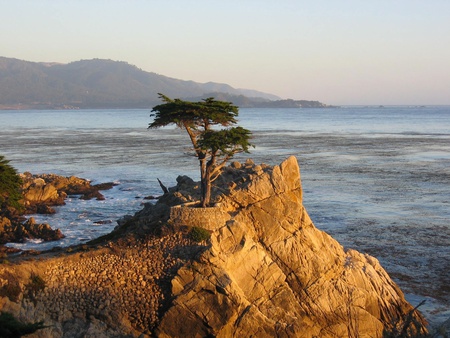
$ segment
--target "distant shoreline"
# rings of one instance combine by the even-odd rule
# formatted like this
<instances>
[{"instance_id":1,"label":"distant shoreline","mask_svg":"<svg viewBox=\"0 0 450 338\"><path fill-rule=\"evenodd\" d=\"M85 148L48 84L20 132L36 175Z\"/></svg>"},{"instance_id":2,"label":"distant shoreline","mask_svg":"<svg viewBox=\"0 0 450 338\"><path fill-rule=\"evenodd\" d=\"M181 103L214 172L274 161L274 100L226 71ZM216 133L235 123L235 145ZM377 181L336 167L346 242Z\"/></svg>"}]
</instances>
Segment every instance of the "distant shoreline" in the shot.
<instances>
[{"instance_id":1,"label":"distant shoreline","mask_svg":"<svg viewBox=\"0 0 450 338\"><path fill-rule=\"evenodd\" d=\"M0 110L70 110L93 109L152 109L152 107L159 104L157 101L148 105L135 105L111 106L107 105L87 106L77 106L65 104L0 104ZM263 102L256 104L241 105L235 104L241 108L340 108L340 106L327 105L317 101L295 100L288 99L286 100L282 100Z\"/></svg>"}]
</instances>

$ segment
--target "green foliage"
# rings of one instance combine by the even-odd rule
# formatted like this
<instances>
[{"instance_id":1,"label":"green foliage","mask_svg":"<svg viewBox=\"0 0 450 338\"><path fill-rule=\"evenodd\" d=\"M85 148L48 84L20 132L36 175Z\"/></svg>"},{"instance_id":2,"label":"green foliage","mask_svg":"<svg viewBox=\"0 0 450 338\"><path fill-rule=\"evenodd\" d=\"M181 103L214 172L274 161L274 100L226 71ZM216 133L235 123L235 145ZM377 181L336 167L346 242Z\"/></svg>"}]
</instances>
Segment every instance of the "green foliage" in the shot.
<instances>
[{"instance_id":1,"label":"green foliage","mask_svg":"<svg viewBox=\"0 0 450 338\"><path fill-rule=\"evenodd\" d=\"M38 322L34 323L23 323L17 320L11 313L5 312L0 312L0 337L5 338L16 338L21 337L25 335L33 333L40 329L45 328L43 321Z\"/></svg>"},{"instance_id":2,"label":"green foliage","mask_svg":"<svg viewBox=\"0 0 450 338\"><path fill-rule=\"evenodd\" d=\"M6 160L4 156L0 155L0 207L1 209L9 207L12 207L18 210L23 209L20 202L22 198L21 190L21 186L22 182L20 177L12 166L8 165L10 161Z\"/></svg>"},{"instance_id":3,"label":"green foliage","mask_svg":"<svg viewBox=\"0 0 450 338\"><path fill-rule=\"evenodd\" d=\"M205 241L209 239L211 235L209 231L203 228L199 227L193 227L190 232L190 237L196 242L200 242Z\"/></svg>"},{"instance_id":4,"label":"green foliage","mask_svg":"<svg viewBox=\"0 0 450 338\"><path fill-rule=\"evenodd\" d=\"M156 106L152 109L154 120L149 126L149 128L157 128L166 126L170 124L175 124L180 128L184 128L188 133L196 155L200 162L200 166L202 194L202 206L205 207L209 205L211 197L211 182L215 180L220 173L221 169L234 154L245 151L246 153L251 145L249 142L251 132L241 127L233 127L221 130L217 130L212 127L217 126L228 127L237 123L238 107L229 102L218 101L213 98L209 98L196 102L185 101L178 99L173 100L162 94L159 94L164 103Z\"/></svg>"},{"instance_id":5,"label":"green foliage","mask_svg":"<svg viewBox=\"0 0 450 338\"><path fill-rule=\"evenodd\" d=\"M248 152L249 147L252 146L249 141L250 135L251 135L250 131L241 127L235 127L217 131L215 130L209 130L202 134L199 140L199 147L206 151L217 154L217 156L226 156L230 157L239 152Z\"/></svg>"},{"instance_id":6,"label":"green foliage","mask_svg":"<svg viewBox=\"0 0 450 338\"><path fill-rule=\"evenodd\" d=\"M162 94L159 94L164 103L156 106L151 111L156 113L149 115L155 117L153 122L149 126L149 128L157 128L171 124L175 124L180 127L188 127L196 130L200 127L208 130L211 125L219 125L226 126L236 122L236 117L238 114L238 107L233 105L229 102L217 101L212 98L209 98L202 101L196 102L185 101L178 99L173 100Z\"/></svg>"}]
</instances>

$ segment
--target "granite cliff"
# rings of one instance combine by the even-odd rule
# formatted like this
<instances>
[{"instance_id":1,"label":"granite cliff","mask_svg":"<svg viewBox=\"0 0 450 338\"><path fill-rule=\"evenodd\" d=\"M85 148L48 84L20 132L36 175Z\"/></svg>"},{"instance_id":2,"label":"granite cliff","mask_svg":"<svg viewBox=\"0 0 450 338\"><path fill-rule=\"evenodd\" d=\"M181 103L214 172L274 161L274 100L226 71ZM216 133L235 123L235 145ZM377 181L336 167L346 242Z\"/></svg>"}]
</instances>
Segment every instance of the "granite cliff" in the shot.
<instances>
[{"instance_id":1,"label":"granite cliff","mask_svg":"<svg viewBox=\"0 0 450 338\"><path fill-rule=\"evenodd\" d=\"M153 205L149 203L137 214L123 218L114 232L89 244L34 261L21 260L0 267L0 310L12 313L23 321L44 321L49 327L36 333L31 337L137 337L142 334L164 337L382 337L384 331L400 330L408 314L412 315L411 335L415 331L426 332L424 318L405 301L402 293L375 258L343 247L327 234L315 228L303 205L299 166L295 158L291 157L278 166L254 165L251 161L241 164L236 162L226 168L216 185L214 195L216 206L204 209L196 207L198 184L185 177L179 177L177 186L172 188ZM206 228L210 238L198 243L191 238L192 229ZM31 287L37 273L43 281L41 288Z\"/></svg>"},{"instance_id":2,"label":"granite cliff","mask_svg":"<svg viewBox=\"0 0 450 338\"><path fill-rule=\"evenodd\" d=\"M172 282L173 305L164 315L157 331L161 336L172 337L198 332L203 336L250 336L343 337L350 336L367 337L382 336L382 331L394 322L398 322L412 308L405 301L401 292L380 265L376 259L353 250L346 250L330 236L314 227L302 203L299 167L295 158L291 157L276 167L253 166L242 176L240 168L229 168L224 177L234 176L238 181L229 181L227 191L219 197L219 206L210 210L186 208L172 208L172 223L204 226L212 231L210 248L197 260L190 265L182 267Z\"/></svg>"}]
</instances>

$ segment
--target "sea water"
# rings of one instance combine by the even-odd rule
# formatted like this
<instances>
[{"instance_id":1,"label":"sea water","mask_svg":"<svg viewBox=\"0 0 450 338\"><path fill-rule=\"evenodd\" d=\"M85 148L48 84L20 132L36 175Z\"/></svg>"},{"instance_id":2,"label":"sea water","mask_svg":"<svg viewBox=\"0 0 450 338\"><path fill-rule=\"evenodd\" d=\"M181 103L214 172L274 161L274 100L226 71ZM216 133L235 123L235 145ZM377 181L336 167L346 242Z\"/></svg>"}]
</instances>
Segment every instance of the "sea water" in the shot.
<instances>
[{"instance_id":1,"label":"sea water","mask_svg":"<svg viewBox=\"0 0 450 338\"><path fill-rule=\"evenodd\" d=\"M449 314L450 295L450 106L428 107L347 107L328 109L240 109L239 124L253 132L251 154L238 154L236 160L244 161L250 156L256 163L276 165L291 155L296 155L300 166L305 205L315 225L331 235L347 248L353 248L376 257L411 299L438 299L441 303L440 313ZM119 185L103 193L107 199L84 201L72 196L52 215L36 215L37 221L49 223L52 227L61 229L67 238L53 242L31 242L9 245L23 249L48 249L54 246L66 246L84 242L110 232L116 225L116 219L141 209L145 196L162 194L157 178L167 186L175 185L177 175L186 175L199 180L198 163L192 153L188 137L182 130L172 127L153 130L146 130L151 120L150 110L0 111L0 151L19 172L54 173L66 176L74 175L91 180L93 184L112 181Z\"/></svg>"}]
</instances>

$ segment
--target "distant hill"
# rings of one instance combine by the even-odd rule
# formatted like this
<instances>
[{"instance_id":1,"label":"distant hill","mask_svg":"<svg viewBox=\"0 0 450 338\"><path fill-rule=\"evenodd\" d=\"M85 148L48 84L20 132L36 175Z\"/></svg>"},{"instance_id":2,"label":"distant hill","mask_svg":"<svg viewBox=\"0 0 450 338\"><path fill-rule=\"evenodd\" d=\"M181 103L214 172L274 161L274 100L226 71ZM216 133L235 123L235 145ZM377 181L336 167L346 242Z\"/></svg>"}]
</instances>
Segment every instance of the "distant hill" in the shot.
<instances>
[{"instance_id":1,"label":"distant hill","mask_svg":"<svg viewBox=\"0 0 450 338\"><path fill-rule=\"evenodd\" d=\"M203 98L208 97L213 97L218 100L226 101L231 102L236 105L243 108L336 108L336 106L327 105L318 101L300 100L286 99L270 100L260 97L248 97L244 95L238 95L221 92L213 92L207 93L201 96L191 97L187 97L186 100L191 101L197 101Z\"/></svg>"},{"instance_id":2,"label":"distant hill","mask_svg":"<svg viewBox=\"0 0 450 338\"><path fill-rule=\"evenodd\" d=\"M276 102L287 102L274 95L252 90L236 89L226 84L214 83L199 83L192 81L184 81L145 71L125 62L99 59L77 61L67 64L29 62L12 58L0 57L0 109L65 109L88 108L149 108L161 102L158 97L158 93L163 93L169 97L187 99L199 99L213 96L218 99L226 99L241 107L250 107L277 106Z\"/></svg>"}]
</instances>

